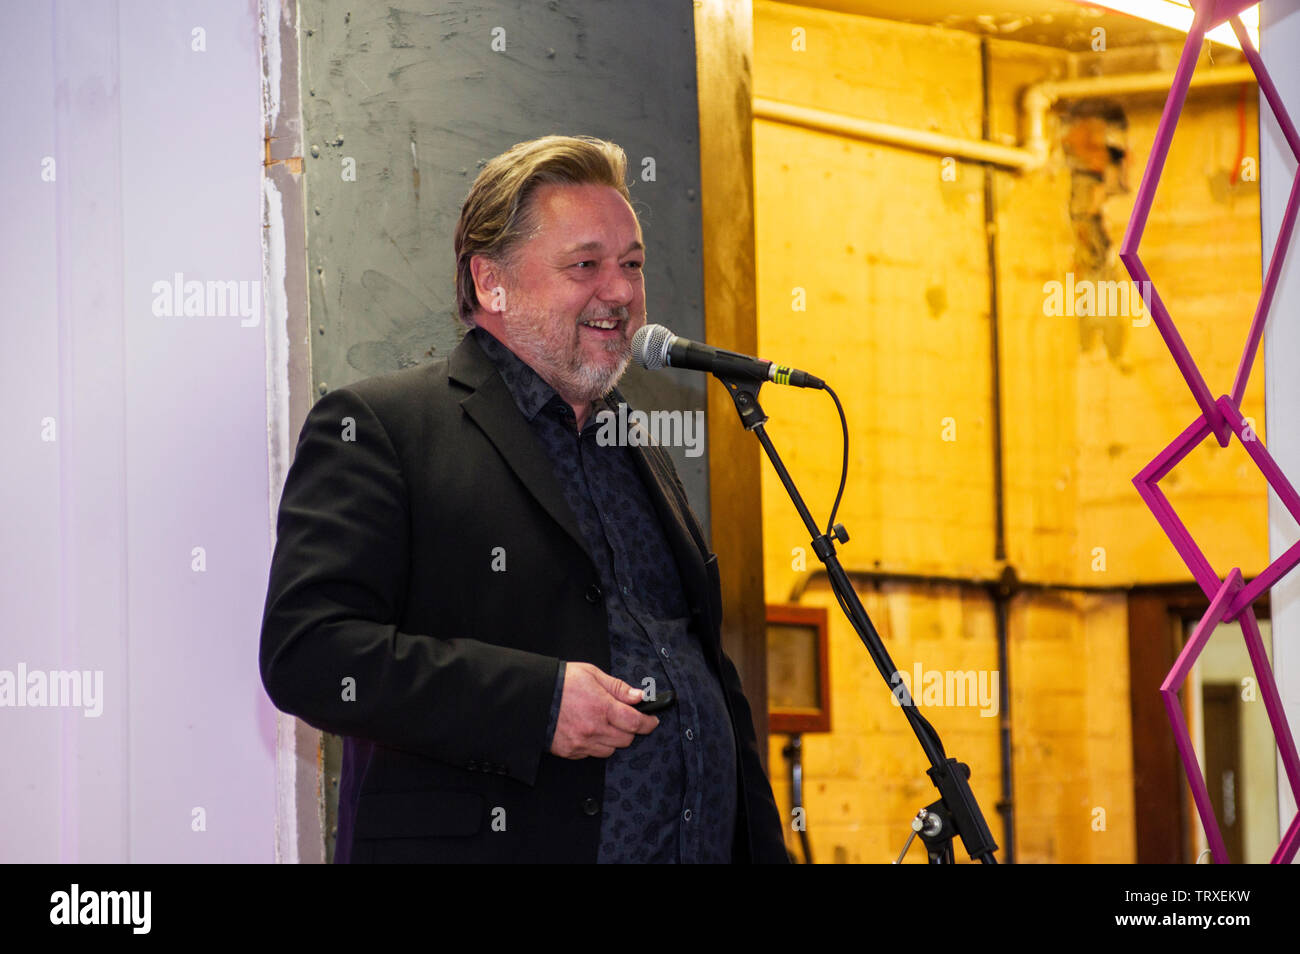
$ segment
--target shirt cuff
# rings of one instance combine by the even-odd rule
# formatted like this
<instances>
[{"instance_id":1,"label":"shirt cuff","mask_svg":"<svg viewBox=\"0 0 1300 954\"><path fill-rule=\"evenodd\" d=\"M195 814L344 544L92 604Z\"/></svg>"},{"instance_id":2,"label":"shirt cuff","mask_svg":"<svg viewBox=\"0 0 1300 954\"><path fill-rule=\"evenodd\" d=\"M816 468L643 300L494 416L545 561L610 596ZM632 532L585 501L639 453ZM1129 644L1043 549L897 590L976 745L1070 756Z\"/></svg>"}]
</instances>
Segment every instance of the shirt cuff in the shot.
<instances>
[{"instance_id":1,"label":"shirt cuff","mask_svg":"<svg viewBox=\"0 0 1300 954\"><path fill-rule=\"evenodd\" d=\"M566 662L562 659L559 664L557 677L552 699L545 738L545 751L549 752L557 726L561 705L566 668Z\"/></svg>"}]
</instances>

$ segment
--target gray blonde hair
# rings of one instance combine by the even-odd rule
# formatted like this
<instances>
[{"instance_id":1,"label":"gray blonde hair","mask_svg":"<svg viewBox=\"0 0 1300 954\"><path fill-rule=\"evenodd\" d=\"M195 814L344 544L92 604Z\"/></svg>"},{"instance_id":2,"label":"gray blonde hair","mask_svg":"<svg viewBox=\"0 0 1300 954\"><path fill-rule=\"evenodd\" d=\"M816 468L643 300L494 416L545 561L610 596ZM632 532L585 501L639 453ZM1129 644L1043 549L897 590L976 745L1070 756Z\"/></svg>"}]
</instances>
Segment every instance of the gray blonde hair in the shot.
<instances>
[{"instance_id":1,"label":"gray blonde hair","mask_svg":"<svg viewBox=\"0 0 1300 954\"><path fill-rule=\"evenodd\" d=\"M625 182L627 158L623 149L611 142L588 136L562 136L552 135L516 144L507 151L487 162L473 183L461 211L454 235L456 262L456 291L458 315L463 324L473 327L478 302L470 261L475 254L510 267L514 251L536 231L537 226L531 197L541 184L606 185L616 189L630 204L631 198Z\"/></svg>"}]
</instances>

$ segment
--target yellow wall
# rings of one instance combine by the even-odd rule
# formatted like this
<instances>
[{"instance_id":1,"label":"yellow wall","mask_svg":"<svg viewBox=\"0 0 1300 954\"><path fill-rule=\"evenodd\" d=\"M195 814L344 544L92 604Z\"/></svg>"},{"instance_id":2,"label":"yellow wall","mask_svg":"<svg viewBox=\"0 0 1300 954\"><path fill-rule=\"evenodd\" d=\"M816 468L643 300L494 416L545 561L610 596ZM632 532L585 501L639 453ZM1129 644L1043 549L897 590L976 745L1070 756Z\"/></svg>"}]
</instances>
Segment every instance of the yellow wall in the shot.
<instances>
[{"instance_id":1,"label":"yellow wall","mask_svg":"<svg viewBox=\"0 0 1300 954\"><path fill-rule=\"evenodd\" d=\"M1075 267L1069 174L1057 145L1047 169L1029 174L996 172L1007 560L1022 580L1116 588L1115 592L1046 591L1016 597L1009 624L1018 861L1133 861L1134 833L1124 585L1191 578L1131 485L1132 476L1195 417L1196 408L1153 324L1119 329L1109 343L1081 334L1080 319L1043 315L1043 285ZM847 568L987 579L996 578L990 342L982 167L959 161L956 181L943 181L940 157L757 120L754 137L760 352L821 375L838 390L850 423L852 458L840 519L853 537L839 552ZM755 96L974 139L981 130L980 48L973 35L756 0L755 7ZM1191 94L1143 245L1144 258L1215 395L1227 392L1259 291L1258 198L1254 183L1226 184L1237 150L1237 89ZM806 805L817 861L891 861L903 844L912 814L935 797L908 725L823 581L811 583L801 601L830 607L834 732L805 735ZM981 588L891 583L858 591L900 670L997 670L994 604ZM1267 562L1264 488L1237 445L1223 451L1211 440L1163 484L1217 569L1257 573ZM771 435L819 521L825 521L839 477L840 433L832 402L814 393L770 387L763 395ZM1078 73L1155 68L1131 53L1096 62L1045 48L991 41L992 138L1016 144L1019 94L1029 82ZM926 709L951 754L973 765L975 792L1000 844L998 720L969 705ZM806 580L806 534L775 476L764 468L764 557L768 602L785 602ZM1130 191L1105 204L1107 231L1118 248L1164 98L1151 95L1119 99L1129 119ZM789 806L781 736L772 737L771 764L779 803ZM1263 424L1262 366L1257 368L1242 412ZM1247 98L1247 155L1257 157L1255 95ZM806 49L792 49L795 28L802 29Z\"/></svg>"}]
</instances>

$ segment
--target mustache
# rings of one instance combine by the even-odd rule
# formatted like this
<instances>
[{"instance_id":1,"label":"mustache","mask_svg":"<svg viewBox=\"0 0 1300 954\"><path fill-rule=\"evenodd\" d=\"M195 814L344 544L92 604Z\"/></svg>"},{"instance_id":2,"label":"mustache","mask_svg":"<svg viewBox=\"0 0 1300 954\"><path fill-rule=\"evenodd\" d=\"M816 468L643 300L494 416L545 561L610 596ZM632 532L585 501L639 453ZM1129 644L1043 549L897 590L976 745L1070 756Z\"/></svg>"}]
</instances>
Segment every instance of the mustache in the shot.
<instances>
[{"instance_id":1,"label":"mustache","mask_svg":"<svg viewBox=\"0 0 1300 954\"><path fill-rule=\"evenodd\" d=\"M630 318L629 309L625 306L620 306L598 314L583 315L579 318L579 322L595 320L616 319L627 322Z\"/></svg>"}]
</instances>

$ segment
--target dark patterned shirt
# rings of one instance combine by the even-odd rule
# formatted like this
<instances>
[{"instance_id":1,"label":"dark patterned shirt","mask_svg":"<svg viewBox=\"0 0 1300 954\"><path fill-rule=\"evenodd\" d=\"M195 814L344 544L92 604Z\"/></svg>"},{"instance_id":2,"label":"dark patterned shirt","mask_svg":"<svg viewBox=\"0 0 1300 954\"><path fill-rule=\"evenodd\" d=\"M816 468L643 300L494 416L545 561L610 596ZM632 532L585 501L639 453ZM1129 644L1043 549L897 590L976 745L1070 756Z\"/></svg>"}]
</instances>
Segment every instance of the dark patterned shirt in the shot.
<instances>
[{"instance_id":1,"label":"dark patterned shirt","mask_svg":"<svg viewBox=\"0 0 1300 954\"><path fill-rule=\"evenodd\" d=\"M660 725L607 757L598 861L604 863L731 862L736 811L737 770L735 745L723 691L697 639L689 630L689 613L677 565L629 447L603 446L597 439L600 409L618 410L611 398L596 403L580 434L572 408L532 369L487 331L475 328L470 332L495 365L548 457L597 569L609 622L611 673L633 687L676 692L677 703L657 713ZM545 740L548 751L558 718L565 668L561 663Z\"/></svg>"}]
</instances>

